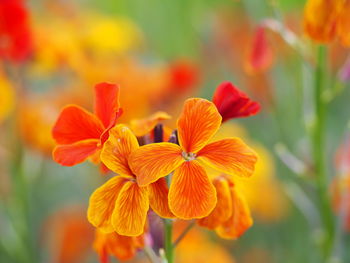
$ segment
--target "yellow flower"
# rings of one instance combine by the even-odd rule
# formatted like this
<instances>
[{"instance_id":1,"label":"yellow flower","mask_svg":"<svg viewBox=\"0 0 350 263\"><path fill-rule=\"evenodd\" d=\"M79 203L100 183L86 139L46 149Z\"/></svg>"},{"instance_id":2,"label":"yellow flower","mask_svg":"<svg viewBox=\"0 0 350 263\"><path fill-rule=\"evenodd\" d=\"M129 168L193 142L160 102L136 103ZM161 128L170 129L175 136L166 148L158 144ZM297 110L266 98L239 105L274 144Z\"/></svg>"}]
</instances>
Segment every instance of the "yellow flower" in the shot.
<instances>
[{"instance_id":1,"label":"yellow flower","mask_svg":"<svg viewBox=\"0 0 350 263\"><path fill-rule=\"evenodd\" d=\"M6 78L5 76L0 73L0 123L10 114L14 107L15 97L15 93L13 88L11 84Z\"/></svg>"},{"instance_id":2,"label":"yellow flower","mask_svg":"<svg viewBox=\"0 0 350 263\"><path fill-rule=\"evenodd\" d=\"M142 34L134 23L128 19L123 17L109 17L96 14L88 13L83 21L87 21L84 27L88 30L83 31L82 37L83 45L90 49L90 50L98 55L103 54L115 53L119 54L123 54L135 48L137 48L142 41Z\"/></svg>"}]
</instances>

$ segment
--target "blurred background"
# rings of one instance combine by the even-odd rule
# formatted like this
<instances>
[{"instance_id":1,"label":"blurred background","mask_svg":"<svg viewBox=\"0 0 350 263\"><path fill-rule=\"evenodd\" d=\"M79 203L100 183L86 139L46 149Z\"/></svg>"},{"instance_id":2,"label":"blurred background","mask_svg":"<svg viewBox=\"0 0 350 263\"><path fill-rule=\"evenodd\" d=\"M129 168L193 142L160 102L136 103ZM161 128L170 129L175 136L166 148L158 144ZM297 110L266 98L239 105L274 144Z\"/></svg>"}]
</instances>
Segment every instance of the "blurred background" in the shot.
<instances>
[{"instance_id":1,"label":"blurred background","mask_svg":"<svg viewBox=\"0 0 350 263\"><path fill-rule=\"evenodd\" d=\"M310 147L310 128L312 116L313 71L315 60L315 44L303 33L303 18L304 0L176 0L151 0L146 2L139 0L76 0L0 0L0 262L52 262L57 263L98 262L98 255L93 251L94 229L87 221L86 214L89 195L105 181L98 167L88 162L72 167L64 167L52 162L51 152L55 144L51 136L51 129L63 105L74 103L91 110L93 101L93 88L96 83L105 81L119 84L121 88L121 106L124 112L120 122L129 124L131 120L145 118L158 110L165 111L173 117L164 123L173 129L185 98L197 96L210 99L217 86L224 81L229 81L261 104L260 114L249 118L232 120L224 124L219 136L239 136L260 155L256 171L252 178L238 180L237 185L246 196L254 218L254 226L238 240L222 240L213 233L195 226L177 249L177 262L297 263L308 262L320 262L323 235L312 171L313 164ZM335 87L336 93L328 94L327 123L327 171L330 177L328 188L332 203L332 213L338 214L336 232L331 254L336 262L350 262L349 243L350 215L347 202L342 199L350 188L346 180L350 162L349 141L349 67L346 62L349 51L337 42L328 45L328 84ZM132 262L148 262L140 252Z\"/></svg>"}]
</instances>

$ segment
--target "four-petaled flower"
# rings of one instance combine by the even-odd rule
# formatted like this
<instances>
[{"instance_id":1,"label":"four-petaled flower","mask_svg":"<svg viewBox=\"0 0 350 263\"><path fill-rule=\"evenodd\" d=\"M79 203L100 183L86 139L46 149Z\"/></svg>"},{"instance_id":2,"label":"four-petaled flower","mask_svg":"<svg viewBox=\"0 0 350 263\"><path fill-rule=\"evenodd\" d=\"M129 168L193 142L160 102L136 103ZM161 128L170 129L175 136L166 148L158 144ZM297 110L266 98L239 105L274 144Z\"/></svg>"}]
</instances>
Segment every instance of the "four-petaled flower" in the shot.
<instances>
[{"instance_id":1,"label":"four-petaled flower","mask_svg":"<svg viewBox=\"0 0 350 263\"><path fill-rule=\"evenodd\" d=\"M53 159L60 164L66 166L72 166L82 162L89 158L93 162L98 163L100 151L104 142L108 137L109 129L115 125L117 118L121 115L122 111L119 105L119 88L116 84L100 83L95 86L95 97L94 114L91 113L76 105L69 105L64 108L60 114L52 130L53 137L56 141L58 145L53 151Z\"/></svg>"},{"instance_id":2,"label":"four-petaled flower","mask_svg":"<svg viewBox=\"0 0 350 263\"><path fill-rule=\"evenodd\" d=\"M132 153L139 148L137 139L130 129L123 125L118 125L109 131L109 138L105 143L101 153L101 160L108 168L119 175L112 178L94 192L90 198L88 213L88 221L105 233L109 233L116 232L121 235L130 236L136 236L141 235L144 231L149 206L160 216L166 218L170 218L174 217L170 211L168 205L168 189L165 178L160 178L148 186L139 186L137 183L138 175L129 165L129 158Z\"/></svg>"},{"instance_id":3,"label":"four-petaled flower","mask_svg":"<svg viewBox=\"0 0 350 263\"><path fill-rule=\"evenodd\" d=\"M143 146L136 150L130 157L130 166L137 176L138 185L142 186L146 186L173 172L172 180L169 191L169 207L172 213L179 218L184 219L201 218L207 216L214 208L217 202L216 191L205 170L202 164L206 164L220 171L230 175L249 176L253 173L254 167L257 160L256 154L238 138L229 138L211 143L208 143L219 128L222 122L222 118L215 105L206 99L194 98L186 101L182 113L177 122L179 145L172 143L156 143Z\"/></svg>"}]
</instances>

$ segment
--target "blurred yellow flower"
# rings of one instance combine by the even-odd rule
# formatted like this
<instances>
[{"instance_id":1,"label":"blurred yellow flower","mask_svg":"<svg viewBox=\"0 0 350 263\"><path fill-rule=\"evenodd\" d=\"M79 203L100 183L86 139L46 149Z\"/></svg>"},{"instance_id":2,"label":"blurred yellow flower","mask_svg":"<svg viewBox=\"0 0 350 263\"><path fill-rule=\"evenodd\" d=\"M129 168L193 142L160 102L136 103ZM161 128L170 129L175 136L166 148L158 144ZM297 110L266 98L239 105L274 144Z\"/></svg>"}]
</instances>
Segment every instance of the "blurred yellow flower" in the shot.
<instances>
[{"instance_id":1,"label":"blurred yellow flower","mask_svg":"<svg viewBox=\"0 0 350 263\"><path fill-rule=\"evenodd\" d=\"M201 231L197 228L193 228L179 244L176 248L176 252L175 263L196 263L200 262L223 263L234 263L235 261L228 251L218 244L212 241ZM185 221L178 221L174 228L175 236L178 236L183 230L186 225Z\"/></svg>"},{"instance_id":2,"label":"blurred yellow flower","mask_svg":"<svg viewBox=\"0 0 350 263\"><path fill-rule=\"evenodd\" d=\"M82 36L83 46L87 48L97 55L115 53L120 55L140 46L142 39L142 34L136 25L129 19L122 17L113 17L103 16L99 14L88 13L90 14L85 15L83 31Z\"/></svg>"},{"instance_id":3,"label":"blurred yellow flower","mask_svg":"<svg viewBox=\"0 0 350 263\"><path fill-rule=\"evenodd\" d=\"M0 124L9 115L14 108L15 97L15 93L12 85L9 81L4 75L0 73Z\"/></svg>"}]
</instances>

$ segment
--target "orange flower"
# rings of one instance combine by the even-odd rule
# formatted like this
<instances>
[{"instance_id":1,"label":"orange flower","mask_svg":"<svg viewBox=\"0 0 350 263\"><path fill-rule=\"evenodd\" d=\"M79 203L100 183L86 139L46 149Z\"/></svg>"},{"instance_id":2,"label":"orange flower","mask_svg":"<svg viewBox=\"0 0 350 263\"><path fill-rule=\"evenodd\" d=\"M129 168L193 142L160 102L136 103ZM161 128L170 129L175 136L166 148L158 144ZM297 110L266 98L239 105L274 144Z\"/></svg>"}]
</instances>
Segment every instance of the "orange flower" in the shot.
<instances>
[{"instance_id":1,"label":"orange flower","mask_svg":"<svg viewBox=\"0 0 350 263\"><path fill-rule=\"evenodd\" d=\"M97 229L95 235L94 248L98 254L100 259L101 263L109 263L109 255L113 255L118 259L123 261L128 260L134 257L138 249L142 249L144 246L144 239L143 235L135 237L121 236L114 232L106 234L101 231Z\"/></svg>"},{"instance_id":2,"label":"orange flower","mask_svg":"<svg viewBox=\"0 0 350 263\"><path fill-rule=\"evenodd\" d=\"M251 217L249 208L244 198L235 187L234 183L227 176L223 175L214 179L213 183L216 189L217 193L217 204L214 210L208 216L197 221L200 226L206 227L210 229L215 229L218 235L223 238L232 239L238 238L240 236L254 223Z\"/></svg>"},{"instance_id":3,"label":"orange flower","mask_svg":"<svg viewBox=\"0 0 350 263\"><path fill-rule=\"evenodd\" d=\"M60 114L53 128L52 133L53 137L59 145L53 151L53 159L62 165L67 166L72 166L82 162L89 158L94 162L99 162L99 154L101 147L108 136L109 129L114 126L117 119L122 112L119 106L119 88L116 84L100 83L95 86L95 110L93 114L76 105L69 105L64 108Z\"/></svg>"},{"instance_id":4,"label":"orange flower","mask_svg":"<svg viewBox=\"0 0 350 263\"><path fill-rule=\"evenodd\" d=\"M101 160L108 168L119 175L112 178L94 192L91 197L88 212L88 219L94 226L99 228L102 232L107 233L116 232L121 235L132 236L136 236L141 235L144 231L149 204L154 211L163 217L169 218L173 216L168 207L167 200L168 190L164 177L146 187L141 187L136 183L137 177L128 164L130 154L139 147L137 139L127 127L123 125L118 125L111 129L109 137L105 143L101 153Z\"/></svg>"},{"instance_id":5,"label":"orange flower","mask_svg":"<svg viewBox=\"0 0 350 263\"><path fill-rule=\"evenodd\" d=\"M46 247L49 253L49 258L45 262L64 263L85 262L87 256L91 250L91 245L93 241L94 232L93 228L86 219L86 213L84 208L79 206L73 205L74 206L65 207L53 213L45 222L42 232L44 236L42 244L46 250Z\"/></svg>"},{"instance_id":6,"label":"orange flower","mask_svg":"<svg viewBox=\"0 0 350 263\"><path fill-rule=\"evenodd\" d=\"M346 46L350 46L350 34L348 29L350 24L350 18L349 14L350 8L350 0L308 0L305 7L304 14L304 30L308 36L312 39L317 42L324 43L329 43L337 37L341 40L342 44Z\"/></svg>"},{"instance_id":7,"label":"orange flower","mask_svg":"<svg viewBox=\"0 0 350 263\"><path fill-rule=\"evenodd\" d=\"M208 100L197 98L193 98L186 101L181 115L177 122L179 145L165 142L146 145L141 147L132 154L130 161L130 165L137 176L137 181L140 186L146 186L171 173L174 172L169 191L169 206L174 215L182 219L201 218L207 216L214 208L216 204L216 192L205 171L202 164L206 164L218 170L231 175L249 176L253 173L254 165L257 160L255 153L238 138L229 138L208 144L208 142L220 127L222 118L214 104Z\"/></svg>"}]
</instances>

